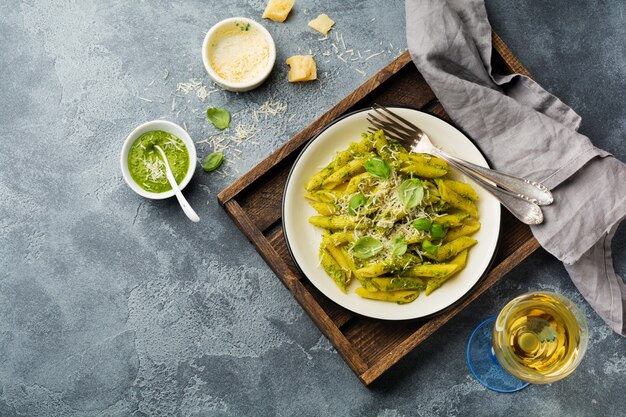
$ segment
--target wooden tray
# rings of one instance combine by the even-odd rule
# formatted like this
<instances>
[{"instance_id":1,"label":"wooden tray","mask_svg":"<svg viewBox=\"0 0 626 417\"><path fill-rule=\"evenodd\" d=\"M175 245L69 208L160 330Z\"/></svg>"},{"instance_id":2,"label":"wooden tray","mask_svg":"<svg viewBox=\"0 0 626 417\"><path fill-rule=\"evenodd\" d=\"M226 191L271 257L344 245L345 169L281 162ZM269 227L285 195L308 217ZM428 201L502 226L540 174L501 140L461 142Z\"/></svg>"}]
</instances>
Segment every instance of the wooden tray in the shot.
<instances>
[{"instance_id":1,"label":"wooden tray","mask_svg":"<svg viewBox=\"0 0 626 417\"><path fill-rule=\"evenodd\" d=\"M412 63L409 53L405 52L251 170L218 195L218 200L279 278L364 384L369 385L404 356L498 281L539 247L529 228L518 221L505 210L503 212L500 244L491 269L467 296L440 314L430 318L410 321L392 322L362 317L342 308L322 295L295 266L285 243L281 219L282 197L287 177L296 158L307 142L331 121L346 113L369 106L374 102L384 105L404 105L432 113L449 120L430 88ZM493 37L494 55L491 63L499 73L529 73L495 33Z\"/></svg>"}]
</instances>

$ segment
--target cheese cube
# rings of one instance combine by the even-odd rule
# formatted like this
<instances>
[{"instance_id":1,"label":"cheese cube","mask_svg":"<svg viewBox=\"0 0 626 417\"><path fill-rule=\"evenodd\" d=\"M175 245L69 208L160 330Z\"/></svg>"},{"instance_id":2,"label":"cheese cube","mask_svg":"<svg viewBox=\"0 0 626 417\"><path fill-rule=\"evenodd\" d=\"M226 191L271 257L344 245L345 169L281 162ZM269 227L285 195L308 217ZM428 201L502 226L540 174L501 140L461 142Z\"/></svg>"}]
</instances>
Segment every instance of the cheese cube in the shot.
<instances>
[{"instance_id":1,"label":"cheese cube","mask_svg":"<svg viewBox=\"0 0 626 417\"><path fill-rule=\"evenodd\" d=\"M291 10L296 0L269 0L265 10L261 18L265 18L273 20L277 22L284 22Z\"/></svg>"},{"instance_id":2,"label":"cheese cube","mask_svg":"<svg viewBox=\"0 0 626 417\"><path fill-rule=\"evenodd\" d=\"M293 56L288 58L286 62L290 67L288 78L288 82L295 82L308 81L317 79L316 63L311 55L307 55L303 56Z\"/></svg>"},{"instance_id":3,"label":"cheese cube","mask_svg":"<svg viewBox=\"0 0 626 417\"><path fill-rule=\"evenodd\" d=\"M320 14L318 17L308 23L308 26L315 30L316 30L326 36L330 30L335 22L331 19L330 19L328 15L324 14Z\"/></svg>"}]
</instances>

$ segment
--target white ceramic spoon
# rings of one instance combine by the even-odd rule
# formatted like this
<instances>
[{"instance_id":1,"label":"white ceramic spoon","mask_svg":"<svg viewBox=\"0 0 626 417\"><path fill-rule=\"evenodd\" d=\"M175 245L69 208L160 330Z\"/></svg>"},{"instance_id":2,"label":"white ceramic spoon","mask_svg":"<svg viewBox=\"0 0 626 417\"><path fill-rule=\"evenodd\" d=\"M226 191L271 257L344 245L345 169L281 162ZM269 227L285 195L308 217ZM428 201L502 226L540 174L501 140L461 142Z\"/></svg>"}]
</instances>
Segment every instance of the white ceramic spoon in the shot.
<instances>
[{"instance_id":1,"label":"white ceramic spoon","mask_svg":"<svg viewBox=\"0 0 626 417\"><path fill-rule=\"evenodd\" d=\"M171 186L174 191L178 201L181 207L186 215L191 221L195 222L199 222L200 218L197 214L189 204L183 195L176 181L164 152L158 145L154 145L155 149L157 149L161 155L165 164L166 172L166 176Z\"/></svg>"}]
</instances>

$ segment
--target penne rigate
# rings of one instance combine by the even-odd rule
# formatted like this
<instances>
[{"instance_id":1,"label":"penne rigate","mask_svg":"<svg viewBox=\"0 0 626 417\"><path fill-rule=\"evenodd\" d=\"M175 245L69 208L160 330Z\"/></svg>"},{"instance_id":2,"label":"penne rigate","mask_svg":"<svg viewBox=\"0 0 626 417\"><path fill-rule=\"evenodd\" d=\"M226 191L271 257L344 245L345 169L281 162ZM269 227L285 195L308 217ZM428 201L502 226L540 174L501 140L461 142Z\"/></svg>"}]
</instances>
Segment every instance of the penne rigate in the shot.
<instances>
[{"instance_id":1,"label":"penne rigate","mask_svg":"<svg viewBox=\"0 0 626 417\"><path fill-rule=\"evenodd\" d=\"M480 229L478 218L478 196L470 184L448 178L449 168L445 161L430 155L410 153L394 141L387 139L382 130L372 134L363 134L361 140L338 152L329 164L310 178L305 185L307 201L319 214L310 217L308 222L324 231L319 253L320 265L341 290L347 293L354 282L361 284L355 291L362 298L405 304L414 301L422 291L428 296L466 266L469 249L478 242L468 236Z\"/></svg>"}]
</instances>

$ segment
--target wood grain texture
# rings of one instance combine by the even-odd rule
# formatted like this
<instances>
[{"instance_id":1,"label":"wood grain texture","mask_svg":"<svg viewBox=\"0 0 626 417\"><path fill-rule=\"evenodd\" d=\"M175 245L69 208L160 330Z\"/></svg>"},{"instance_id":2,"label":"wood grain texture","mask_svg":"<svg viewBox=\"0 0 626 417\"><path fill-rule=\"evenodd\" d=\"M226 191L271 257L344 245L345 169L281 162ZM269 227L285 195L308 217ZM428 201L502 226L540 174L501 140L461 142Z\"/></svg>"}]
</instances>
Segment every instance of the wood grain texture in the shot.
<instances>
[{"instance_id":1,"label":"wood grain texture","mask_svg":"<svg viewBox=\"0 0 626 417\"><path fill-rule=\"evenodd\" d=\"M494 55L495 58L501 60L506 68L506 73L512 74L515 73L524 75L532 78L531 74L512 52L500 37L494 32L492 32L492 44L495 52Z\"/></svg>"},{"instance_id":2,"label":"wood grain texture","mask_svg":"<svg viewBox=\"0 0 626 417\"><path fill-rule=\"evenodd\" d=\"M333 120L349 112L368 107L374 103L406 106L429 112L450 121L443 108L411 61L409 54L405 52L273 153L219 194L217 198L231 217L324 335L329 339L346 362L364 384L370 384L413 349L472 302L539 247L528 226L522 224L507 212L503 211L500 243L491 269L463 299L436 316L419 320L394 322L372 319L357 315L339 306L319 292L301 272L291 257L284 235L282 224L282 196L289 172L297 156L309 140ZM530 76L528 72L498 36L494 33L492 66L503 75L515 72Z\"/></svg>"}]
</instances>

